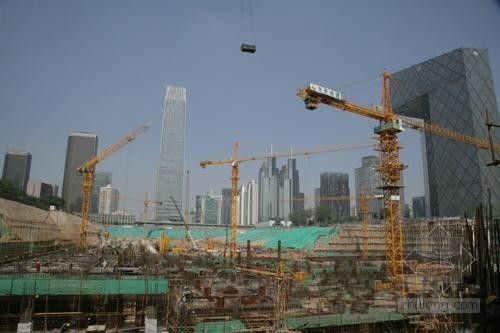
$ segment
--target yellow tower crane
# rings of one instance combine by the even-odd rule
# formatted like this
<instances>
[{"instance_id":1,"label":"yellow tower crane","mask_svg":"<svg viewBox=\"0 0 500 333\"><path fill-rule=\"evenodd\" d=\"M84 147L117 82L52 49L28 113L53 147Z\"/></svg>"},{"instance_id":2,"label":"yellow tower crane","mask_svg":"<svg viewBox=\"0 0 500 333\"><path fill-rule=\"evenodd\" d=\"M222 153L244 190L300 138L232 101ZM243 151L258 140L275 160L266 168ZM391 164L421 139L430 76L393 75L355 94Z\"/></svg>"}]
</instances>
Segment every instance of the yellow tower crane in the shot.
<instances>
[{"instance_id":1,"label":"yellow tower crane","mask_svg":"<svg viewBox=\"0 0 500 333\"><path fill-rule=\"evenodd\" d=\"M148 211L149 205L162 205L162 201L149 200L148 198L148 194L149 193L145 192L145 198L143 199L120 196L119 199L127 200L129 201L142 202L144 206L143 211L143 215L142 219L144 223L148 221Z\"/></svg>"},{"instance_id":2,"label":"yellow tower crane","mask_svg":"<svg viewBox=\"0 0 500 333\"><path fill-rule=\"evenodd\" d=\"M90 200L93 184L95 169L97 164L127 144L135 139L135 138L149 127L148 123L143 123L137 128L107 148L98 155L89 160L77 169L83 176L82 192L83 196L82 203L82 212L81 214L82 218L80 228L80 245L84 247L86 246L87 229L90 206Z\"/></svg>"},{"instance_id":3,"label":"yellow tower crane","mask_svg":"<svg viewBox=\"0 0 500 333\"><path fill-rule=\"evenodd\" d=\"M239 164L248 161L261 160L274 157L285 157L290 156L290 152L282 153L268 154L242 158L238 158L238 154L239 142L235 142L233 146L233 154L231 158L223 160L206 160L200 161L200 167L205 168L209 165L214 165L231 164L231 183L232 187L231 198L231 214L230 227L231 231L230 238L230 255L233 260L236 255L236 244L237 222L237 200L238 192L239 170ZM312 154L323 153L353 149L375 147L375 144L360 144L358 145L339 145L319 148L293 153L294 156L308 156Z\"/></svg>"},{"instance_id":4,"label":"yellow tower crane","mask_svg":"<svg viewBox=\"0 0 500 333\"><path fill-rule=\"evenodd\" d=\"M474 145L482 149L492 149L500 152L500 146L491 144L485 140L455 132L430 123L417 120L409 117L397 116L393 111L390 97L389 82L392 75L385 70L382 74L383 81L382 96L382 109L376 107L368 108L343 99L341 93L325 87L312 83L305 87L298 90L297 95L303 99L308 110L315 110L321 103L336 108L380 121L380 125L374 128L374 132L378 135L379 169L382 184L385 227L386 265L388 276L394 285L400 287L404 295L403 270L403 245L400 215L400 196L399 196L401 173L405 166L400 162L399 151L401 147L398 142L397 134L403 131L403 125L427 133Z\"/></svg>"}]
</instances>

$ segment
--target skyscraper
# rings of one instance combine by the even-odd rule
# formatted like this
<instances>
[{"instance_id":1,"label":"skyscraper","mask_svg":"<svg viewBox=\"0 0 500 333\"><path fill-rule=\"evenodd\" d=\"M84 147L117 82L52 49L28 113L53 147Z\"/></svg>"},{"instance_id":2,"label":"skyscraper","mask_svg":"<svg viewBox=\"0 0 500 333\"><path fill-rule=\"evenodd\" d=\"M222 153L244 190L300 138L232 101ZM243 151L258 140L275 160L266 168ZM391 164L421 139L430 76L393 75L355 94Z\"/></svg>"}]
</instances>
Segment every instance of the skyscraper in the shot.
<instances>
[{"instance_id":1,"label":"skyscraper","mask_svg":"<svg viewBox=\"0 0 500 333\"><path fill-rule=\"evenodd\" d=\"M419 196L421 197L416 197L412 198L412 203L413 217L415 218L419 218L426 217L425 204L425 196Z\"/></svg>"},{"instance_id":2,"label":"skyscraper","mask_svg":"<svg viewBox=\"0 0 500 333\"><path fill-rule=\"evenodd\" d=\"M222 196L215 196L214 191L210 191L204 195L197 195L196 200L195 223L202 224L209 224L211 225L220 224L221 220L221 206Z\"/></svg>"},{"instance_id":3,"label":"skyscraper","mask_svg":"<svg viewBox=\"0 0 500 333\"><path fill-rule=\"evenodd\" d=\"M348 217L350 213L350 201L349 197L350 193L349 188L348 174L344 173L330 172L324 172L320 174L320 184L321 206L327 208L334 219L337 218Z\"/></svg>"},{"instance_id":4,"label":"skyscraper","mask_svg":"<svg viewBox=\"0 0 500 333\"><path fill-rule=\"evenodd\" d=\"M378 170L379 164L379 158L375 156L367 156L362 158L361 167L356 168L355 171L356 207L358 214L360 213L361 201L361 196L363 192L368 198L368 213L370 217L375 215L380 216L383 206L382 200L376 199L377 196L382 196L380 174Z\"/></svg>"},{"instance_id":5,"label":"skyscraper","mask_svg":"<svg viewBox=\"0 0 500 333\"><path fill-rule=\"evenodd\" d=\"M457 132L487 140L488 136L485 124L486 117L485 113L489 112L489 119L496 123L500 123L500 117L498 113L494 87L487 49L460 48L394 73L391 82L391 97L395 113L418 118ZM500 168L487 167L487 163L491 162L491 157L489 152L461 142L425 133L422 137L426 213L431 216L455 216L472 212L480 203L488 203L488 189L492 190L490 199L497 210L500 202Z\"/></svg>"},{"instance_id":6,"label":"skyscraper","mask_svg":"<svg viewBox=\"0 0 500 333\"><path fill-rule=\"evenodd\" d=\"M112 184L112 173L110 172L99 172L95 173L92 191L91 200L91 213L93 214L97 214L99 209L100 188L104 187L109 184Z\"/></svg>"},{"instance_id":7,"label":"skyscraper","mask_svg":"<svg viewBox=\"0 0 500 333\"><path fill-rule=\"evenodd\" d=\"M71 132L68 138L65 165L62 194L62 198L65 202L65 209L69 212L81 212L82 198L82 184L83 178L80 174L77 169L87 161L96 156L97 152L98 140L97 135L92 133L78 132Z\"/></svg>"},{"instance_id":8,"label":"skyscraper","mask_svg":"<svg viewBox=\"0 0 500 333\"><path fill-rule=\"evenodd\" d=\"M100 192L98 212L100 214L110 214L114 213L118 211L119 205L119 188L115 187L110 184L100 188Z\"/></svg>"},{"instance_id":9,"label":"skyscraper","mask_svg":"<svg viewBox=\"0 0 500 333\"><path fill-rule=\"evenodd\" d=\"M243 183L240 193L240 207L239 211L240 213L239 224L244 225L255 225L258 221L258 186L257 181L253 180L249 182L244 184Z\"/></svg>"},{"instance_id":10,"label":"skyscraper","mask_svg":"<svg viewBox=\"0 0 500 333\"><path fill-rule=\"evenodd\" d=\"M54 185L49 184L41 182L33 181L29 181L28 184L26 193L31 196L38 197L36 198L41 198L51 196L55 196L54 193L55 192Z\"/></svg>"},{"instance_id":11,"label":"skyscraper","mask_svg":"<svg viewBox=\"0 0 500 333\"><path fill-rule=\"evenodd\" d=\"M11 150L6 153L4 163L2 175L2 179L8 179L13 181L16 188L22 192L26 192L30 174L31 160L31 154L25 151L19 150Z\"/></svg>"},{"instance_id":12,"label":"skyscraper","mask_svg":"<svg viewBox=\"0 0 500 333\"><path fill-rule=\"evenodd\" d=\"M174 87L169 86L166 90L162 127L160 150L160 158L157 181L156 200L162 202L162 205L156 205L156 216L159 221L181 221L180 217L171 199L171 195L181 211L183 204L184 154L185 129L186 125L186 88Z\"/></svg>"},{"instance_id":13,"label":"skyscraper","mask_svg":"<svg viewBox=\"0 0 500 333\"><path fill-rule=\"evenodd\" d=\"M282 219L288 219L290 213L304 208L303 200L301 202L301 195L299 185L299 173L296 166L296 159L292 157L288 159L286 164L282 166L279 175L279 185L278 194L279 198L278 203L278 216Z\"/></svg>"},{"instance_id":14,"label":"skyscraper","mask_svg":"<svg viewBox=\"0 0 500 333\"><path fill-rule=\"evenodd\" d=\"M232 190L227 188L223 189L222 188L221 217L221 224L229 225L230 224L231 216L231 204Z\"/></svg>"},{"instance_id":15,"label":"skyscraper","mask_svg":"<svg viewBox=\"0 0 500 333\"><path fill-rule=\"evenodd\" d=\"M258 198L258 208L259 212L258 217L259 222L266 222L273 219L278 218L278 179L279 173L276 164L276 157L269 157L262 165L259 171L259 178L258 189L259 193Z\"/></svg>"}]
</instances>

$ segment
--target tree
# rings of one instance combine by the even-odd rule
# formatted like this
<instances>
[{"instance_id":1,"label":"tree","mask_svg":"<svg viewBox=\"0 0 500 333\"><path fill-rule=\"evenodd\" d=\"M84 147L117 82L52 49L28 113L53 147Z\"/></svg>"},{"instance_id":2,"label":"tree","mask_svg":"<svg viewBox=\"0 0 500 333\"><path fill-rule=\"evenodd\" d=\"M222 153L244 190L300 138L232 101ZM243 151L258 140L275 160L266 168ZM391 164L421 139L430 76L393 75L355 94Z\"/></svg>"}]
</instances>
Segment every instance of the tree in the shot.
<instances>
[{"instance_id":1,"label":"tree","mask_svg":"<svg viewBox=\"0 0 500 333\"><path fill-rule=\"evenodd\" d=\"M315 208L315 217L316 221L320 223L320 225L326 225L332 222L332 215L330 210L326 207L320 205Z\"/></svg>"},{"instance_id":2,"label":"tree","mask_svg":"<svg viewBox=\"0 0 500 333\"><path fill-rule=\"evenodd\" d=\"M12 180L6 179L0 179L0 197L9 200L15 200L17 201L22 194L15 186L14 182Z\"/></svg>"},{"instance_id":3,"label":"tree","mask_svg":"<svg viewBox=\"0 0 500 333\"><path fill-rule=\"evenodd\" d=\"M5 199L19 202L28 205L36 207L41 209L48 210L51 205L55 206L59 209L63 207L65 202L63 199L54 196L50 196L39 198L25 194L18 190L15 186L13 181L6 179L0 179L0 197Z\"/></svg>"},{"instance_id":4,"label":"tree","mask_svg":"<svg viewBox=\"0 0 500 333\"><path fill-rule=\"evenodd\" d=\"M297 210L290 213L288 217L290 221L291 221L297 226L303 226L308 224L308 220L312 217L312 209L308 209L304 210Z\"/></svg>"}]
</instances>

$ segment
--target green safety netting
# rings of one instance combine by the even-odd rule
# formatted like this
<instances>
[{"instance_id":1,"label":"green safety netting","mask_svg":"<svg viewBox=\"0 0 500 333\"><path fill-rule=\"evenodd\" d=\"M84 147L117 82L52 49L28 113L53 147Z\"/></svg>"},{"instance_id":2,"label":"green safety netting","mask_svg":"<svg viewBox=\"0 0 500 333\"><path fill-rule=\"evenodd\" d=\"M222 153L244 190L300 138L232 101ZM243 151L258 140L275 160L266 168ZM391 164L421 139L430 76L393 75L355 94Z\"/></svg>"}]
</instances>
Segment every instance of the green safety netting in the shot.
<instances>
[{"instance_id":1,"label":"green safety netting","mask_svg":"<svg viewBox=\"0 0 500 333\"><path fill-rule=\"evenodd\" d=\"M159 238L162 232L167 235L172 239L183 239L186 235L185 228L181 227L167 228L150 228L134 226L110 226L106 228L110 235L114 237L127 238L148 238L152 239ZM226 230L222 228L196 228L190 228L191 237L196 240L208 237L222 237L226 235Z\"/></svg>"},{"instance_id":2,"label":"green safety netting","mask_svg":"<svg viewBox=\"0 0 500 333\"><path fill-rule=\"evenodd\" d=\"M351 325L363 323L372 323L384 321L394 321L405 320L405 318L402 314L390 312L390 310L379 308L371 308L367 314L348 313L331 315L309 316L289 318L287 321L288 328L293 329L299 329L316 328L336 326L347 325Z\"/></svg>"},{"instance_id":3,"label":"green safety netting","mask_svg":"<svg viewBox=\"0 0 500 333\"><path fill-rule=\"evenodd\" d=\"M25 274L21 275L0 275L0 296L11 295L81 295L95 295L99 294L114 295L160 294L165 294L168 290L168 280L160 278L149 278L133 276L123 276L119 279L99 277L93 277L81 278L76 276L66 277L56 277L48 275L38 274Z\"/></svg>"},{"instance_id":4,"label":"green safety netting","mask_svg":"<svg viewBox=\"0 0 500 333\"><path fill-rule=\"evenodd\" d=\"M312 246L317 242L320 236L335 236L338 232L338 228L320 227L300 227L296 228L291 228L287 229L281 228L265 228L248 230L238 236L237 243L244 244L248 240L260 243L262 245L267 248L276 249L278 246L278 241L280 241L283 248L301 249Z\"/></svg>"},{"instance_id":5,"label":"green safety netting","mask_svg":"<svg viewBox=\"0 0 500 333\"><path fill-rule=\"evenodd\" d=\"M237 331L246 330L245 325L239 320L233 320L231 321L205 322L196 324L194 328L194 333L220 333L233 332Z\"/></svg>"}]
</instances>

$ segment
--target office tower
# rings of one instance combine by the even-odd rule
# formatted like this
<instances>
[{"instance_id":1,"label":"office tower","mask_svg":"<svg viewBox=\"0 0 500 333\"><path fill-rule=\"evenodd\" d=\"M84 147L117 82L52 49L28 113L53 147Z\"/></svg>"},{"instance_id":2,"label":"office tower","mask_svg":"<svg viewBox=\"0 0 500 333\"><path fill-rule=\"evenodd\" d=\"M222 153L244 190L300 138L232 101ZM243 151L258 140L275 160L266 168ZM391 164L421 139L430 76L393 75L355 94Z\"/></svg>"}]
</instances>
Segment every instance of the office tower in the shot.
<instances>
[{"instance_id":1,"label":"office tower","mask_svg":"<svg viewBox=\"0 0 500 333\"><path fill-rule=\"evenodd\" d=\"M231 204L232 190L230 189L224 188L226 189L222 189L222 193L221 212L221 224L229 225L230 224L231 216Z\"/></svg>"},{"instance_id":2,"label":"office tower","mask_svg":"<svg viewBox=\"0 0 500 333\"><path fill-rule=\"evenodd\" d=\"M278 218L278 170L276 167L276 157L268 157L259 170L259 176L258 189L259 193L258 200L258 208L259 212L258 217L259 222L266 222L270 220Z\"/></svg>"},{"instance_id":3,"label":"office tower","mask_svg":"<svg viewBox=\"0 0 500 333\"><path fill-rule=\"evenodd\" d=\"M179 209L182 211L183 205L184 154L184 146L186 122L186 88L174 87L169 86L166 90L166 95L164 105L161 139L160 150L160 159L158 171L156 197L156 201L161 201L162 205L156 205L156 216L158 221L173 221L180 222L181 219L171 199L173 197Z\"/></svg>"},{"instance_id":4,"label":"office tower","mask_svg":"<svg viewBox=\"0 0 500 333\"><path fill-rule=\"evenodd\" d=\"M2 179L8 179L13 181L16 188L22 192L26 192L30 174L31 160L31 154L25 151L19 150L11 150L6 153L4 163L2 175Z\"/></svg>"},{"instance_id":5,"label":"office tower","mask_svg":"<svg viewBox=\"0 0 500 333\"><path fill-rule=\"evenodd\" d=\"M239 225L255 225L258 221L258 186L257 181L253 180L249 182L244 184L243 183L240 193L240 206L239 213L240 211Z\"/></svg>"},{"instance_id":6,"label":"office tower","mask_svg":"<svg viewBox=\"0 0 500 333\"><path fill-rule=\"evenodd\" d=\"M291 157L287 161L286 165L283 165L279 173L278 204L278 216L282 219L288 219L290 213L299 210L304 209L304 203L300 201L299 177L299 173L296 166L296 159Z\"/></svg>"},{"instance_id":7,"label":"office tower","mask_svg":"<svg viewBox=\"0 0 500 333\"><path fill-rule=\"evenodd\" d=\"M118 211L119 205L119 188L115 187L110 184L100 188L99 204L98 211L99 214L111 214Z\"/></svg>"},{"instance_id":8,"label":"office tower","mask_svg":"<svg viewBox=\"0 0 500 333\"><path fill-rule=\"evenodd\" d=\"M51 196L55 196L54 194L55 190L54 189L54 185L49 184L41 182L33 181L29 181L27 187L27 189L26 194L32 196L39 198L41 198Z\"/></svg>"},{"instance_id":9,"label":"office tower","mask_svg":"<svg viewBox=\"0 0 500 333\"><path fill-rule=\"evenodd\" d=\"M91 198L91 214L97 214L99 210L99 205L100 189L105 186L109 184L112 184L112 173L110 172L99 172L95 173L92 191Z\"/></svg>"},{"instance_id":10,"label":"office tower","mask_svg":"<svg viewBox=\"0 0 500 333\"><path fill-rule=\"evenodd\" d=\"M316 188L314 191L314 207L319 207L321 202L321 195L320 188Z\"/></svg>"},{"instance_id":11,"label":"office tower","mask_svg":"<svg viewBox=\"0 0 500 333\"><path fill-rule=\"evenodd\" d=\"M380 174L378 170L379 166L379 158L376 156L367 156L362 158L361 162L361 166L355 169L356 208L358 214L360 214L361 204L361 196L363 192L367 196L368 210L369 217L381 217L381 213L383 208L382 197ZM399 191L403 193L403 190Z\"/></svg>"},{"instance_id":12,"label":"office tower","mask_svg":"<svg viewBox=\"0 0 500 333\"><path fill-rule=\"evenodd\" d=\"M350 212L350 201L349 197L350 193L349 188L348 174L344 173L330 172L324 172L320 174L320 184L321 206L328 209L333 219L348 217Z\"/></svg>"},{"instance_id":13,"label":"office tower","mask_svg":"<svg viewBox=\"0 0 500 333\"><path fill-rule=\"evenodd\" d=\"M486 112L490 113L488 118L495 123L500 123L494 87L487 49L460 48L394 73L391 82L391 97L395 113L421 119L453 131L487 140ZM480 203L488 204L488 190L491 190L491 200L495 207L500 201L500 168L486 166L491 160L490 152L465 143L429 134L422 134L422 142L426 214L430 216L455 216L473 212ZM494 142L498 143L498 136Z\"/></svg>"},{"instance_id":14,"label":"office tower","mask_svg":"<svg viewBox=\"0 0 500 333\"><path fill-rule=\"evenodd\" d=\"M415 218L419 218L426 217L425 204L425 196L419 196L421 197L416 197L412 198L412 203L413 217Z\"/></svg>"},{"instance_id":15,"label":"office tower","mask_svg":"<svg viewBox=\"0 0 500 333\"><path fill-rule=\"evenodd\" d=\"M78 132L71 132L68 138L65 164L62 194L62 198L65 202L65 210L71 213L76 212L81 212L82 207L82 186L83 178L77 169L90 159L96 156L97 152L98 140L97 135L92 133Z\"/></svg>"},{"instance_id":16,"label":"office tower","mask_svg":"<svg viewBox=\"0 0 500 333\"><path fill-rule=\"evenodd\" d=\"M220 224L221 220L221 214L220 216L222 196L215 196L214 191L210 191L204 195L196 195L196 202L195 223L202 224L206 224L211 225Z\"/></svg>"}]
</instances>

